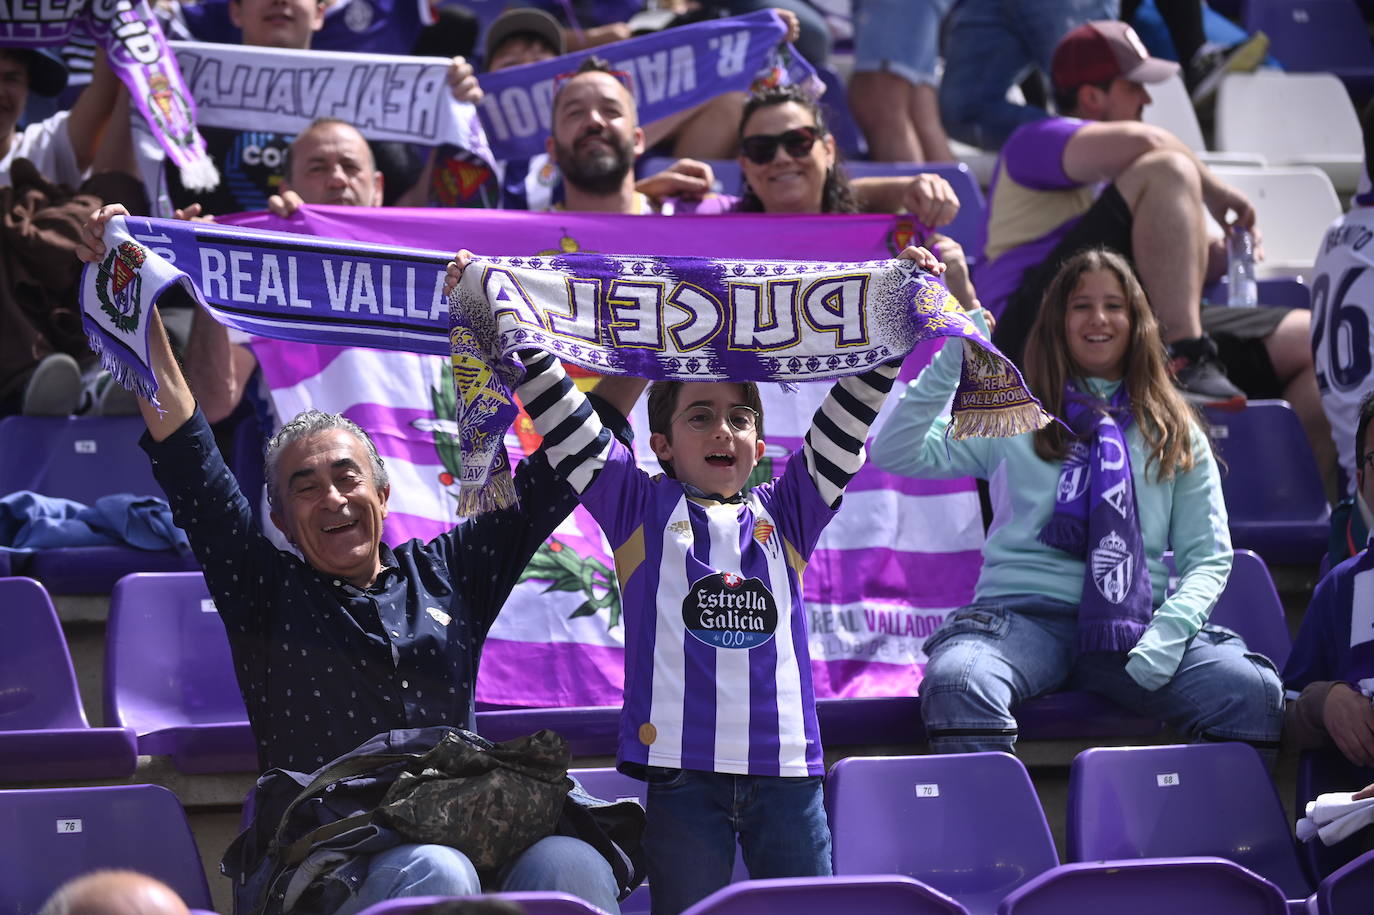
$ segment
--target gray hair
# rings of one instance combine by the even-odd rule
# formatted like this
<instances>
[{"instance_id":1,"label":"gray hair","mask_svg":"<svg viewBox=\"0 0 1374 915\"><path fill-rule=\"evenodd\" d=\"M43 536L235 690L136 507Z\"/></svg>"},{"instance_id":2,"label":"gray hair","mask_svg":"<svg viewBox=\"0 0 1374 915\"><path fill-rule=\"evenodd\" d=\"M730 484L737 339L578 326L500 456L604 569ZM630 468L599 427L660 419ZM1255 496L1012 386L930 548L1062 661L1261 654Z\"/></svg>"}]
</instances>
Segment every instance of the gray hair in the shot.
<instances>
[{"instance_id":1,"label":"gray hair","mask_svg":"<svg viewBox=\"0 0 1374 915\"><path fill-rule=\"evenodd\" d=\"M383 462L372 439L365 430L340 414L311 409L298 414L278 430L267 443L264 461L269 503L274 508L280 504L277 474L281 452L288 446L301 439L317 433L340 429L349 432L365 445L371 462L373 486L379 492L389 484L389 478Z\"/></svg>"}]
</instances>

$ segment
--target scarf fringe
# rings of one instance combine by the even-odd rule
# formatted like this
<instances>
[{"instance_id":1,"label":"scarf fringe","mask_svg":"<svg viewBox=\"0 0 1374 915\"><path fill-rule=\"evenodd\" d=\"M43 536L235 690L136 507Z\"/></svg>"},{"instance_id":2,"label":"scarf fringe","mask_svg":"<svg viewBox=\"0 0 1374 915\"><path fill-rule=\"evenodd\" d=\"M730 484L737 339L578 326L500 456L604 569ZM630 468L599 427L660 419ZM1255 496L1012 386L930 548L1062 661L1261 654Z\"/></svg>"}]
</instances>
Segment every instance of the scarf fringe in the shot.
<instances>
[{"instance_id":1,"label":"scarf fringe","mask_svg":"<svg viewBox=\"0 0 1374 915\"><path fill-rule=\"evenodd\" d=\"M103 335L87 330L86 335L89 346L99 359L102 369L110 373L114 381L151 403L159 412L163 412L155 394L158 389L155 379L137 370L117 357L113 351L107 346Z\"/></svg>"},{"instance_id":2,"label":"scarf fringe","mask_svg":"<svg viewBox=\"0 0 1374 915\"><path fill-rule=\"evenodd\" d=\"M457 500L457 513L463 517L470 517L490 511L508 508L516 504L517 496L512 476L507 472L493 473L483 485L476 487L461 487Z\"/></svg>"},{"instance_id":3,"label":"scarf fringe","mask_svg":"<svg viewBox=\"0 0 1374 915\"><path fill-rule=\"evenodd\" d=\"M203 153L199 153L189 161L179 167L179 177L184 187L193 191L202 192L207 192L214 189L221 183L221 175L211 159Z\"/></svg>"},{"instance_id":4,"label":"scarf fringe","mask_svg":"<svg viewBox=\"0 0 1374 915\"><path fill-rule=\"evenodd\" d=\"M1085 557L1088 533L1086 519L1055 514L1038 534L1037 540L1045 545L1062 551L1081 559Z\"/></svg>"},{"instance_id":5,"label":"scarf fringe","mask_svg":"<svg viewBox=\"0 0 1374 915\"><path fill-rule=\"evenodd\" d=\"M971 438L1004 438L1038 430L1050 422L1052 417L1042 409L1039 402L1031 402L997 410L964 410L955 412L952 416L948 432L950 438L956 440Z\"/></svg>"},{"instance_id":6,"label":"scarf fringe","mask_svg":"<svg viewBox=\"0 0 1374 915\"><path fill-rule=\"evenodd\" d=\"M1101 651L1122 652L1128 651L1137 644L1147 628L1147 624L1133 620L1115 619L1084 621L1080 615L1078 627L1078 647L1081 652Z\"/></svg>"}]
</instances>

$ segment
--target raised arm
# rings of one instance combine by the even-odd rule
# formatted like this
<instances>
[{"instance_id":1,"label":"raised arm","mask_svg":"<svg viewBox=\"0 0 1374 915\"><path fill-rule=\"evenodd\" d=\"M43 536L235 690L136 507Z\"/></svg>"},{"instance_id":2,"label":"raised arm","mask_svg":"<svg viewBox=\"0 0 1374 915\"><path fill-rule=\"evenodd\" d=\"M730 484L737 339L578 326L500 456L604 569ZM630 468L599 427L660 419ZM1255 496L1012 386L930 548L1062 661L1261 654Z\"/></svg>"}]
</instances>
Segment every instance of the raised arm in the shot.
<instances>
[{"instance_id":1,"label":"raised arm","mask_svg":"<svg viewBox=\"0 0 1374 915\"><path fill-rule=\"evenodd\" d=\"M155 308L150 318L149 358L158 386L158 398L160 409L140 396L139 407L154 441L163 441L194 415L196 404L190 388L174 356L169 339L158 312ZM113 216L128 215L127 209L122 204L110 204L94 212L82 231L81 245L77 250L78 258L87 263L99 263L106 253L103 237L106 225ZM173 286L167 294L182 294L179 286Z\"/></svg>"}]
</instances>

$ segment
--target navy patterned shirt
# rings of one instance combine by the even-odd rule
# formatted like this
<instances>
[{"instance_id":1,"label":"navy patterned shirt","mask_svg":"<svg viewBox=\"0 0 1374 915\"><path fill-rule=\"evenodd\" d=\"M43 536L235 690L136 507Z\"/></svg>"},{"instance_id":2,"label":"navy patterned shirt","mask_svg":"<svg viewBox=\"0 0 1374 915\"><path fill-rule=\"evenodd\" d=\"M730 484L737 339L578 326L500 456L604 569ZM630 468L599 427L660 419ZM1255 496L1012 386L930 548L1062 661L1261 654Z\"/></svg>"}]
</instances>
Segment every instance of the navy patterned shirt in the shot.
<instances>
[{"instance_id":1,"label":"navy patterned shirt","mask_svg":"<svg viewBox=\"0 0 1374 915\"><path fill-rule=\"evenodd\" d=\"M201 411L160 444L145 434L141 443L170 502L176 523L186 531L227 630L238 680L257 745L260 767L312 771L382 731L442 724L474 727L473 695L480 649L491 625L531 556L575 505L575 495L539 452L515 468L518 507L482 514L425 544L417 540L380 551L383 570L371 587L362 589L317 571L292 554L278 550L256 527L249 504L222 458ZM602 400L597 407L621 437L630 437L628 423Z\"/></svg>"}]
</instances>

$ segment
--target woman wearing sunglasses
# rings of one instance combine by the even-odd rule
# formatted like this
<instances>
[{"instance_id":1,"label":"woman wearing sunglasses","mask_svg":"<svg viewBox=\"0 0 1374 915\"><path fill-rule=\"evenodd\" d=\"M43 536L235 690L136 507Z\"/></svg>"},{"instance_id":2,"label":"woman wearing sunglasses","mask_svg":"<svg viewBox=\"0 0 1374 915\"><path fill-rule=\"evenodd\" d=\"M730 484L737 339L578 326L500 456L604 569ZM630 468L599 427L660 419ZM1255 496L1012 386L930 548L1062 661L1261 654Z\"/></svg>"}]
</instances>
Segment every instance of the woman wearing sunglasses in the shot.
<instances>
[{"instance_id":1,"label":"woman wearing sunglasses","mask_svg":"<svg viewBox=\"0 0 1374 915\"><path fill-rule=\"evenodd\" d=\"M958 199L946 180L933 173L907 177L865 178L851 183L843 168L833 135L829 132L817 103L797 86L768 88L752 95L745 105L740 126L740 162L743 178L742 197L724 199L721 209L736 212L809 214L910 211L929 232L919 241L947 265L944 279L949 290L966 307L974 308L976 301L962 248L953 240L932 230L951 221L958 213Z\"/></svg>"}]
</instances>

